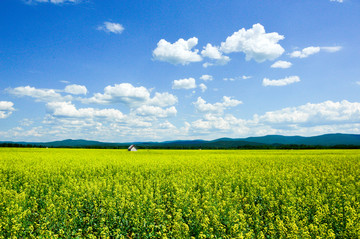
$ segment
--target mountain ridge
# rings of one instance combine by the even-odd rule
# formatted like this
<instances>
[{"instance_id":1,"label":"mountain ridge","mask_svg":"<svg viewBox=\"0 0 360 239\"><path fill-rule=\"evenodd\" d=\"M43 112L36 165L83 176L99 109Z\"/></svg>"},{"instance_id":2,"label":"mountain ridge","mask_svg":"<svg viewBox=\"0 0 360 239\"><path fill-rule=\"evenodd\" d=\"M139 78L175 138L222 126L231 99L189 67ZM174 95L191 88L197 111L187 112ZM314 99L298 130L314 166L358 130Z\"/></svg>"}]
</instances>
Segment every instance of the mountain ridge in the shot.
<instances>
[{"instance_id":1,"label":"mountain ridge","mask_svg":"<svg viewBox=\"0 0 360 239\"><path fill-rule=\"evenodd\" d=\"M62 147L79 148L83 147L90 148L125 148L130 145L134 144L141 148L231 148L262 147L267 146L292 145L296 146L303 145L330 147L338 145L347 145L360 146L360 134L345 134L337 133L335 134L326 134L315 136L295 136L273 135L268 135L255 137L239 138L220 138L213 140L203 140L199 139L195 140L180 140L157 142L128 142L124 143L93 141L95 140L72 139L68 139L56 141L44 142L22 142L0 141L0 143L3 147L7 144L17 144L21 146L48 147Z\"/></svg>"}]
</instances>

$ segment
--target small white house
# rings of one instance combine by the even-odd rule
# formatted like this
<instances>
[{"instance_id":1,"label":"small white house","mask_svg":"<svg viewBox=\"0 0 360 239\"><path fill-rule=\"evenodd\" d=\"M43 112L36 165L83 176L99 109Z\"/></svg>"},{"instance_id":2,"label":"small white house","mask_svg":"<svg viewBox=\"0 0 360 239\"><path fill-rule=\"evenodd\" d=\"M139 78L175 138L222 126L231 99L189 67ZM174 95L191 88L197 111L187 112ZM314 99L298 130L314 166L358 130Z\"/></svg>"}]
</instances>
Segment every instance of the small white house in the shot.
<instances>
[{"instance_id":1,"label":"small white house","mask_svg":"<svg viewBox=\"0 0 360 239\"><path fill-rule=\"evenodd\" d=\"M131 145L128 147L128 151L137 151L136 147L134 146L136 145Z\"/></svg>"}]
</instances>

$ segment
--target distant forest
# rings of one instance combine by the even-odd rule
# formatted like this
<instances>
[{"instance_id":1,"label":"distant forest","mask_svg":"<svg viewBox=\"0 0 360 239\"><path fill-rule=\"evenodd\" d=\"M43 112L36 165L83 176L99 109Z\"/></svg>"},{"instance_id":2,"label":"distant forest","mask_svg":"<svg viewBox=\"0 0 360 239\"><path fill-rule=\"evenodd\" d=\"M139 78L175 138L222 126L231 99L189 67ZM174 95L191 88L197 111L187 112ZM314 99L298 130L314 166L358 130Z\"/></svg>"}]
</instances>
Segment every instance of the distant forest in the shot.
<instances>
[{"instance_id":1,"label":"distant forest","mask_svg":"<svg viewBox=\"0 0 360 239\"><path fill-rule=\"evenodd\" d=\"M188 145L180 144L182 145L171 144L173 145L165 144L155 144L153 145L136 145L136 149L198 149L230 149L284 149L288 150L289 149L360 149L360 145L334 145L330 146L316 145L294 144L290 144L258 145L218 145L220 146L212 145ZM125 145L104 145L106 146L98 145L70 146L48 146L40 144L31 144L9 143L0 143L0 147L28 148L73 148L96 149L126 149L129 147Z\"/></svg>"}]
</instances>

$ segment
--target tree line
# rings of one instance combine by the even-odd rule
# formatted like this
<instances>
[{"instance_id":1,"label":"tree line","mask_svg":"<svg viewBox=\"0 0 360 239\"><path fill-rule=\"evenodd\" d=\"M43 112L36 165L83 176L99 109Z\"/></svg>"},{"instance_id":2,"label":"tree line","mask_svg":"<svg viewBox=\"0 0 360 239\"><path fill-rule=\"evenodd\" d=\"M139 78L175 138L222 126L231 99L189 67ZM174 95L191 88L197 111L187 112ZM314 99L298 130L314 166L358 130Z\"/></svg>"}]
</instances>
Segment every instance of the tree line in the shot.
<instances>
[{"instance_id":1,"label":"tree line","mask_svg":"<svg viewBox=\"0 0 360 239\"><path fill-rule=\"evenodd\" d=\"M136 145L137 149L194 149L227 149L231 150L236 149L284 149L288 150L293 149L360 149L360 145L348 145L344 144L328 146L320 145L293 144L275 144L271 145L267 144L261 145L217 145L219 146L213 145L185 145L183 144L179 145L173 144L169 145L163 144L155 144L151 145ZM7 142L5 143L0 143L0 147L4 147L29 148L74 148L97 149L127 149L127 145L113 145L109 146L97 145L75 146L49 146L41 144L29 144L13 143Z\"/></svg>"}]
</instances>

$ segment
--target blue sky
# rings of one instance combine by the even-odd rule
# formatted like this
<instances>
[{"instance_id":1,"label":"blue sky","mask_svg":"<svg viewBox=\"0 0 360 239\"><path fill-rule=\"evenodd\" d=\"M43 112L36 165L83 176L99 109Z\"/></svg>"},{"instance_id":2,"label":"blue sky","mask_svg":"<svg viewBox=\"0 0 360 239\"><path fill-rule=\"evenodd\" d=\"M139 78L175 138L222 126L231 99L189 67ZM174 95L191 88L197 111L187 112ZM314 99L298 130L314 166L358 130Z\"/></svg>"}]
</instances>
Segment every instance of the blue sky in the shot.
<instances>
[{"instance_id":1,"label":"blue sky","mask_svg":"<svg viewBox=\"0 0 360 239\"><path fill-rule=\"evenodd\" d=\"M71 138L118 142L141 141L157 141L181 139L213 139L221 137L239 138L272 134L312 136L327 133L360 133L360 2L356 0L280 1L257 0L235 1L182 1L56 0L1 0L0 8L0 140L25 141L47 141Z\"/></svg>"}]
</instances>

